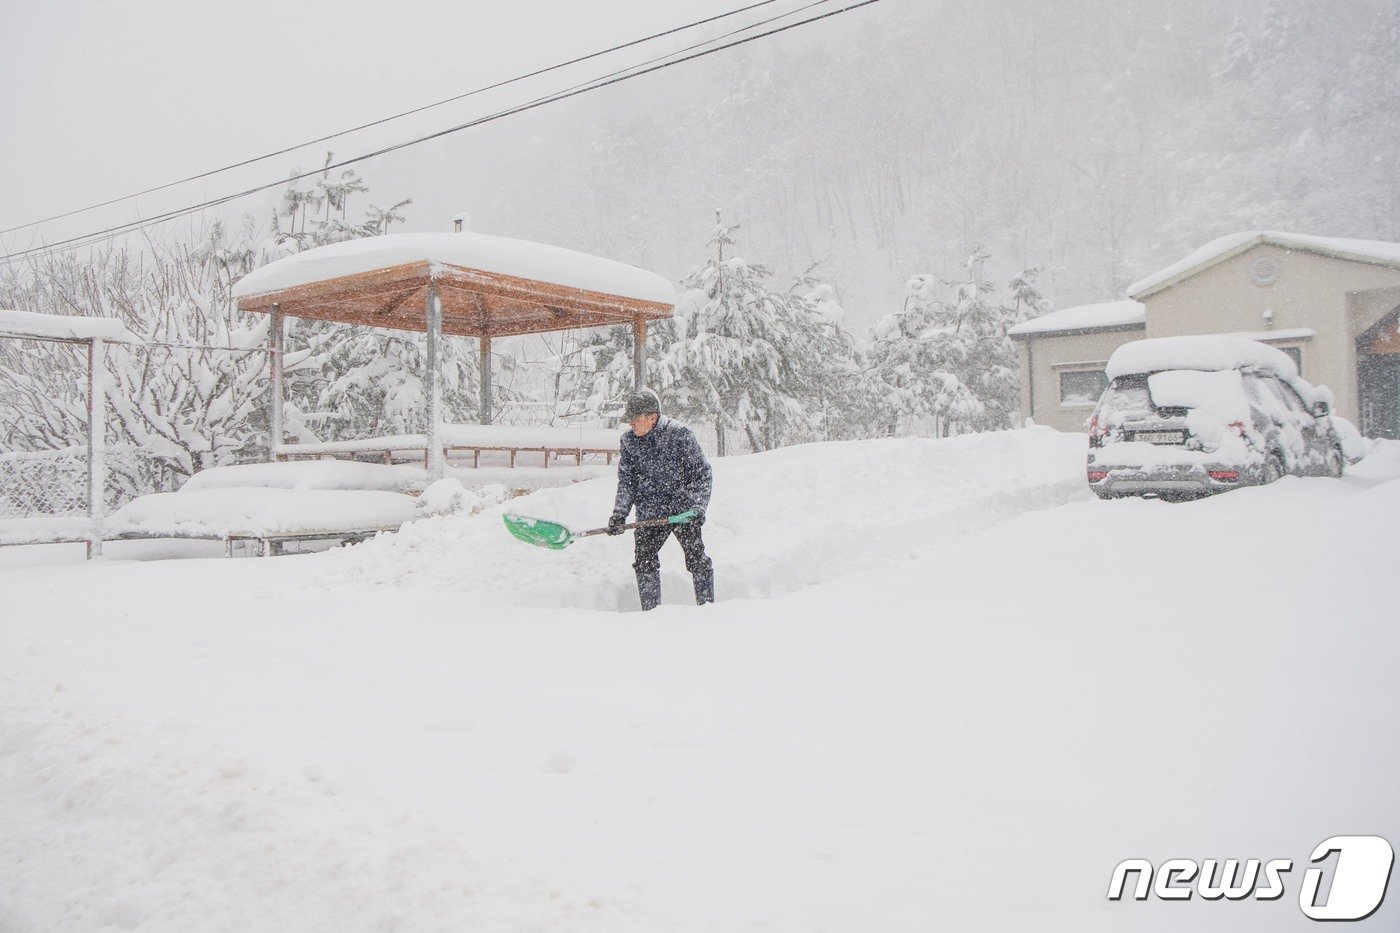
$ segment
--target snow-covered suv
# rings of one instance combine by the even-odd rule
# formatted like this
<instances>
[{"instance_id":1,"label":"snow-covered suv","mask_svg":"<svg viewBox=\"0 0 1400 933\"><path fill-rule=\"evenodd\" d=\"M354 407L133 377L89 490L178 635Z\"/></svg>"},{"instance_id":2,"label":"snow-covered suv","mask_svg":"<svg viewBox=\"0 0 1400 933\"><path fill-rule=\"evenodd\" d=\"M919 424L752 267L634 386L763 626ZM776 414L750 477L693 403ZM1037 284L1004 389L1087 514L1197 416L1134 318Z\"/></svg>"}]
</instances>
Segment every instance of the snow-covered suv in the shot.
<instances>
[{"instance_id":1,"label":"snow-covered suv","mask_svg":"<svg viewBox=\"0 0 1400 933\"><path fill-rule=\"evenodd\" d=\"M1089 422L1088 484L1100 498L1134 495L1191 498L1245 485L1270 483L1285 474L1340 476L1345 466L1341 439L1330 418L1331 392L1303 381L1291 357L1259 342L1237 337L1205 336L1160 338L1132 342L1117 349L1107 363L1108 384Z\"/></svg>"}]
</instances>

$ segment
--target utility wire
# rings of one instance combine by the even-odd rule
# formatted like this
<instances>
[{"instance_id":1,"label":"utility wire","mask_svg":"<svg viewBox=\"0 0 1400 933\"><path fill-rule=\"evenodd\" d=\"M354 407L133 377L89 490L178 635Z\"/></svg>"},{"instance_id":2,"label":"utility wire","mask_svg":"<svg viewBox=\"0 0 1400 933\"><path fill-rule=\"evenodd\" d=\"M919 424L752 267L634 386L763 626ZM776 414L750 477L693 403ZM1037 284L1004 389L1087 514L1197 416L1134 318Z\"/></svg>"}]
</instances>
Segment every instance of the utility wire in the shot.
<instances>
[{"instance_id":1,"label":"utility wire","mask_svg":"<svg viewBox=\"0 0 1400 933\"><path fill-rule=\"evenodd\" d=\"M517 83L577 64L736 15L773 3L778 0L761 0L752 4L637 39L544 68L485 86L432 103L424 105L274 151L102 202L0 230L0 234L9 233L87 212L250 165L304 148L333 140L347 135Z\"/></svg>"},{"instance_id":2,"label":"utility wire","mask_svg":"<svg viewBox=\"0 0 1400 933\"><path fill-rule=\"evenodd\" d=\"M311 171L291 175L278 181L222 198L167 212L150 218L138 219L100 231L81 235L54 243L42 244L1 257L0 262L30 255L62 252L107 241L131 232L248 195L319 174L327 174L330 170L423 141L432 137L424 137ZM612 78L631 77L628 72L689 52L818 6L832 0L814 0L803 6L696 43L682 49L651 58L639 64L626 66L601 77L581 82L562 91L549 94L529 102L465 123L446 132L453 132L507 116L569 96L575 91L581 93L594 88L589 86Z\"/></svg>"},{"instance_id":3,"label":"utility wire","mask_svg":"<svg viewBox=\"0 0 1400 933\"><path fill-rule=\"evenodd\" d=\"M94 232L0 256L0 263L42 253L55 253L97 244L141 229L296 181L362 162L385 154L416 145L599 89L747 43L874 4L880 0L860 0L846 6L671 60L624 71L505 110L338 162L331 163L313 171L296 173L275 181L171 211ZM815 0L809 7L829 0Z\"/></svg>"}]
</instances>

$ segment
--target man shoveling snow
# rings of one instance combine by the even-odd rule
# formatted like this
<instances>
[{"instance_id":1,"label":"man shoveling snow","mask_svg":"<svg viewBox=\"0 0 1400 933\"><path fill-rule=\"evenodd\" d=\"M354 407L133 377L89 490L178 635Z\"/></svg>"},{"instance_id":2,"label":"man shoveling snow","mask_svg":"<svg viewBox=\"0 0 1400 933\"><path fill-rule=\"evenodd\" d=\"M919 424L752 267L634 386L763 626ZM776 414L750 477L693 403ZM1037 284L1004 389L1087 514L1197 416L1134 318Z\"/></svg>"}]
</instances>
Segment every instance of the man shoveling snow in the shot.
<instances>
[{"instance_id":1,"label":"man shoveling snow","mask_svg":"<svg viewBox=\"0 0 1400 933\"><path fill-rule=\"evenodd\" d=\"M636 528L634 568L642 610L654 609L660 600L660 575L659 550L673 532L680 543L687 569L693 577L697 605L714 602L713 563L705 552L701 531L712 488L712 470L692 430L660 414L659 398L649 390L642 390L628 401L624 417L631 430L622 436L616 500L608 528L609 535L621 534L629 512L635 507L639 520L655 519L687 512L695 513L689 522Z\"/></svg>"}]
</instances>

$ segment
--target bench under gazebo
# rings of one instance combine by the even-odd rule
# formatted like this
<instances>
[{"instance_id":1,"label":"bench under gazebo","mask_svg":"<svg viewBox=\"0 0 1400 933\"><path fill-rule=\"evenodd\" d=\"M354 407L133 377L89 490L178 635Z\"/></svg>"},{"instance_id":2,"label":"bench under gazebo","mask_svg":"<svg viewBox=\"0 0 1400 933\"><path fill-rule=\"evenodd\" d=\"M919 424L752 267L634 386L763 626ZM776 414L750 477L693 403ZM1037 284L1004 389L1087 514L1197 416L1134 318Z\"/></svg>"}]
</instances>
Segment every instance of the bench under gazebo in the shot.
<instances>
[{"instance_id":1,"label":"bench under gazebo","mask_svg":"<svg viewBox=\"0 0 1400 933\"><path fill-rule=\"evenodd\" d=\"M671 317L675 303L674 286L662 276L605 258L543 244L464 231L453 233L391 234L330 244L285 257L252 272L234 286L238 310L270 314L269 459L297 458L299 445L286 445L283 430L283 355L287 316L426 333L426 409L425 464L432 479L445 475L446 447L454 446L443 430L439 363L443 335L474 337L479 341L481 383L479 420L484 426L492 423L491 348L495 338L624 324L634 332L634 371L637 386L644 383L647 323Z\"/></svg>"}]
</instances>

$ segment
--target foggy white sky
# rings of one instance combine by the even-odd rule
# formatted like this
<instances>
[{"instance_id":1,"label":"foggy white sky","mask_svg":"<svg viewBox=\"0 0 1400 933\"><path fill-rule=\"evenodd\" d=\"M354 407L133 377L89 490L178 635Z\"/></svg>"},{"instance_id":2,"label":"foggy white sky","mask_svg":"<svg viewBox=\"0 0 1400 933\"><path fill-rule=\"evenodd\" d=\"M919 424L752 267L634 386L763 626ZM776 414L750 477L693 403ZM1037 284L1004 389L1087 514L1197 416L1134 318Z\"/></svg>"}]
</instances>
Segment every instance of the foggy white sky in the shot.
<instances>
[{"instance_id":1,"label":"foggy white sky","mask_svg":"<svg viewBox=\"0 0 1400 933\"><path fill-rule=\"evenodd\" d=\"M0 18L7 53L0 57L0 121L5 129L0 155L0 227L8 227L232 162L742 5L744 0L515 0L507 3L452 0L235 0L225 3L157 0L48 0L41 3L5 3ZM294 165L309 169L321 163L327 144L269 161L254 169L139 201L144 216L283 175ZM516 88L492 98L466 102L330 145L339 157L478 115L491 106L523 100L527 89ZM423 146L360 167L385 195L434 189L436 179L414 177L444 169ZM42 232L49 242L137 216L131 202L116 208L49 225ZM648 56L637 50L529 86L541 93ZM409 227L435 226L458 206L416 204ZM11 249L31 244L28 231L1 244ZM710 35L733 27L734 20L708 26ZM258 206L247 200L233 206L240 213Z\"/></svg>"}]
</instances>

